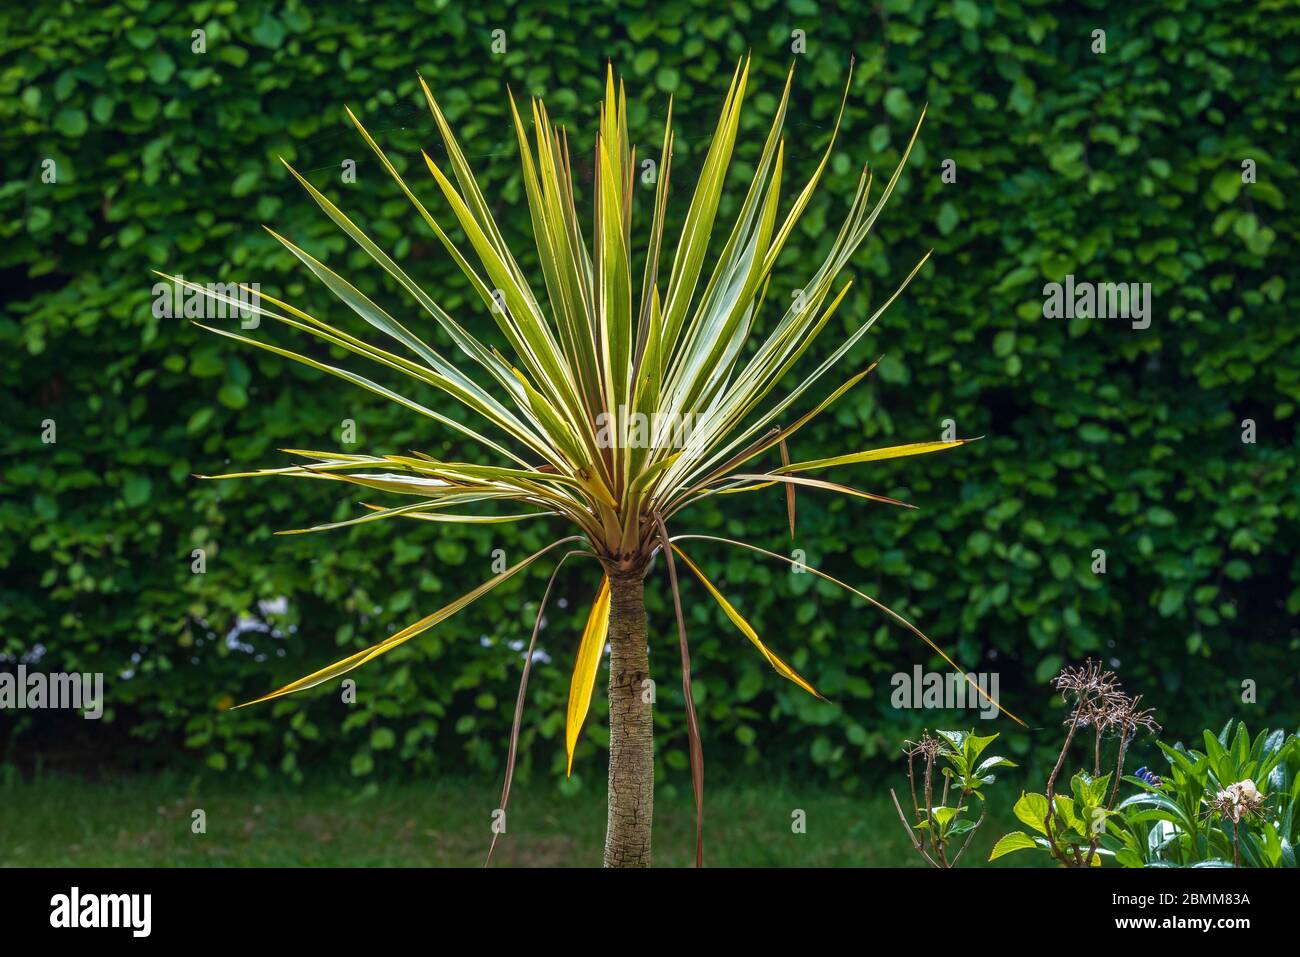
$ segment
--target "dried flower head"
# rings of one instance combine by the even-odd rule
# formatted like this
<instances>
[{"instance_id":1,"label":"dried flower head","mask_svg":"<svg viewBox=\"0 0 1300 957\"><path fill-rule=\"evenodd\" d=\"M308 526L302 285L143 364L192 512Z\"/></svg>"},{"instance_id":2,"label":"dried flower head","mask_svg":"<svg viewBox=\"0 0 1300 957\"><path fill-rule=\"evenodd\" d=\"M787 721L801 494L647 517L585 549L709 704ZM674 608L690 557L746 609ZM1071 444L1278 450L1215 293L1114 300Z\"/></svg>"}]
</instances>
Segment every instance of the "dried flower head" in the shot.
<instances>
[{"instance_id":1,"label":"dried flower head","mask_svg":"<svg viewBox=\"0 0 1300 957\"><path fill-rule=\"evenodd\" d=\"M1253 781L1247 779L1231 785L1215 794L1209 803L1211 811L1226 820L1230 820L1236 823L1240 822L1243 818L1260 815L1267 795L1261 794Z\"/></svg>"},{"instance_id":2,"label":"dried flower head","mask_svg":"<svg viewBox=\"0 0 1300 957\"><path fill-rule=\"evenodd\" d=\"M1087 659L1083 666L1067 667L1055 678L1053 683L1066 700L1071 694L1077 698L1086 697L1103 697L1118 688L1118 682L1113 672L1102 670L1099 662Z\"/></svg>"},{"instance_id":3,"label":"dried flower head","mask_svg":"<svg viewBox=\"0 0 1300 957\"><path fill-rule=\"evenodd\" d=\"M928 761L932 761L940 754L950 749L944 740L930 736L928 731L924 731L920 741L904 741L903 752L910 759L919 755L924 756Z\"/></svg>"},{"instance_id":4,"label":"dried flower head","mask_svg":"<svg viewBox=\"0 0 1300 957\"><path fill-rule=\"evenodd\" d=\"M1162 729L1154 719L1154 709L1141 709L1139 706L1142 695L1131 698L1121 692L1103 708L1098 717L1098 726L1104 733L1111 733L1129 742L1139 730L1143 728L1154 735Z\"/></svg>"},{"instance_id":5,"label":"dried flower head","mask_svg":"<svg viewBox=\"0 0 1300 957\"><path fill-rule=\"evenodd\" d=\"M1073 699L1074 707L1065 721L1081 727L1096 726L1103 729L1112 722L1114 713L1129 700L1122 692L1118 680L1113 672L1102 669L1101 664L1089 658L1083 666L1065 668L1054 680L1055 687L1061 692L1062 700L1068 703Z\"/></svg>"}]
</instances>

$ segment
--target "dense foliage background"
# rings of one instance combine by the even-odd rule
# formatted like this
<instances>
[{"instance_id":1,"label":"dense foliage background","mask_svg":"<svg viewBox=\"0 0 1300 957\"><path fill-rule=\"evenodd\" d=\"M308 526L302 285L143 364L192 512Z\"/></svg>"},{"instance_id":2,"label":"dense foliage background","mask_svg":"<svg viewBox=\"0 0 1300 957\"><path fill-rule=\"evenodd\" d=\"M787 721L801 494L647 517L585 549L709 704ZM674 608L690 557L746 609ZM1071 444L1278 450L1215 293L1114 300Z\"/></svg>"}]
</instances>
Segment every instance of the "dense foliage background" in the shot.
<instances>
[{"instance_id":1,"label":"dense foliage background","mask_svg":"<svg viewBox=\"0 0 1300 957\"><path fill-rule=\"evenodd\" d=\"M1253 725L1295 724L1300 583L1296 401L1300 394L1300 328L1287 304L1296 287L1300 18L1292 4L1086 4L747 0L710 14L688 0L643 0L551 10L546 3L133 2L8 4L0 16L1 284L6 303L0 322L0 661L108 673L109 716L103 723L4 714L8 754L295 773L312 765L373 773L501 766L524 641L549 568L511 582L454 620L358 674L358 702L344 705L336 688L232 713L221 710L374 641L489 577L495 548L515 558L549 540L541 526L370 525L324 536L272 537L272 531L355 515L358 497L336 483L198 482L191 474L286 464L276 448L339 448L345 419L356 423L358 451L458 454L444 432L365 392L151 313L154 268L204 282L248 281L300 305L341 314L259 225L272 224L394 309L404 301L288 177L278 156L305 171L466 322L486 323L463 280L342 115L347 102L422 185L417 149L442 150L417 88L417 70L430 81L522 254L532 246L504 87L539 96L569 125L583 180L606 59L627 79L634 138L657 155L668 94L675 94L678 218L736 59L752 50L757 75L726 213L734 211L791 60L796 61L787 183L807 178L828 138L851 56L857 58L842 139L772 295L787 298L830 240L864 162L887 178L925 102L929 118L897 194L853 264L857 282L824 341L860 322L931 246L936 256L854 356L844 376L885 352L878 374L796 442L797 458L937 437L947 419L984 441L948 454L853 472L863 486L921 505L911 513L803 494L797 541L789 542L779 491L684 514L677 530L726 530L824 567L907 613L970 669L999 672L1003 701L1044 732L1012 736L1012 752L1056 737L1046 680L1064 663L1104 655L1177 738L1238 713ZM855 782L936 714L891 708L889 675L938 660L871 610L782 567L695 545L770 644L832 698L820 704L774 674L696 586L685 585L709 766L759 763ZM577 564L562 577L524 722L525 765L559 771L569 670L596 573ZM1122 320L1044 319L1043 285L1069 274L1082 281L1152 283L1153 321L1142 331ZM665 773L686 781L678 666L661 568L650 604ZM599 701L574 774L604 776ZM193 549L206 550L206 574L192 573ZM1257 682L1257 704L1242 704L1244 680ZM1093 574L1094 549L1106 550L1106 574ZM1255 420L1258 441L1243 443L1243 419Z\"/></svg>"}]
</instances>

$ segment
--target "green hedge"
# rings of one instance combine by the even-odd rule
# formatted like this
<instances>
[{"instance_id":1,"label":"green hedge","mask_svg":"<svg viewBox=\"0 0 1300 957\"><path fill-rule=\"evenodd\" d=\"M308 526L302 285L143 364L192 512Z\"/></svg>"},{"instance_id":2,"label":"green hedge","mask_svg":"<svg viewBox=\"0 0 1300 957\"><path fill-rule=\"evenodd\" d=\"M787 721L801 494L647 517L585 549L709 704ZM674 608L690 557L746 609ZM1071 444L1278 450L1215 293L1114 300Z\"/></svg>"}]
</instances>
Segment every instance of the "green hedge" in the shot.
<instances>
[{"instance_id":1,"label":"green hedge","mask_svg":"<svg viewBox=\"0 0 1300 957\"><path fill-rule=\"evenodd\" d=\"M355 420L360 450L458 454L446 434L369 394L150 312L155 268L203 281L253 281L297 304L329 310L327 297L258 225L270 223L394 306L404 301L286 175L278 156L301 168L467 321L486 322L450 263L342 115L346 102L406 165L438 141L417 89L417 70L433 84L520 251L531 244L504 88L542 95L586 155L607 57L627 79L634 138L657 149L668 93L676 94L678 217L735 61L752 50L757 76L733 185L744 184L791 59L798 63L787 140L791 185L808 175L828 137L851 55L857 59L842 142L796 239L810 262L829 244L864 161L887 176L924 103L930 111L909 171L853 266L857 281L826 340L860 322L929 247L936 256L845 367L887 354L876 375L797 442L798 457L937 437L946 419L986 440L949 454L856 473L866 487L922 506L906 513L803 494L797 542L810 561L892 603L972 669L999 671L1004 703L1039 727L1055 724L1044 681L1065 662L1102 654L1178 734L1262 711L1255 723L1295 723L1300 577L1296 404L1300 389L1300 332L1287 297L1299 285L1296 145L1300 18L1293 9L1203 2L1055 5L1029 2L729 3L709 14L688 0L644 0L547 12L551 4L134 2L9 5L0 17L0 119L5 175L0 191L1 367L0 653L109 675L109 722L9 720L11 755L85 745L90 756L268 772L350 766L355 774L500 766L526 634L548 569L510 583L454 621L358 673L358 703L343 705L336 689L233 713L220 711L392 631L490 575L494 548L514 557L545 543L545 530L387 523L322 536L272 537L272 531L353 515L359 497L332 483L198 482L191 475L283 464L277 447L337 448L343 419ZM694 585L686 585L701 718L710 765L756 763L853 781L936 715L890 708L890 674L937 660L862 604L747 555L696 547L763 635L833 700L820 704L780 681ZM595 575L579 566L563 577L525 722L525 764L560 770L568 672ZM1151 282L1153 322L1043 318L1043 285L1069 274L1093 282ZM650 595L662 755L675 782L686 762L674 632L661 578ZM781 494L683 515L678 530L730 532L788 553ZM602 777L600 705L574 773ZM800 255L786 255L774 297L804 281ZM207 574L191 573L192 549L207 549ZM1258 682L1258 704L1240 704L1244 679ZM230 636L241 616L268 630ZM1107 574L1092 574L1093 549L1106 550ZM1255 420L1257 443L1242 443L1242 420ZM342 182L343 160L357 161L357 183ZM57 443L41 442L43 421L55 421ZM1106 53L1093 53L1093 30L1106 30ZM806 53L792 54L793 30L805 31ZM495 29L505 30L505 55L490 50Z\"/></svg>"}]
</instances>

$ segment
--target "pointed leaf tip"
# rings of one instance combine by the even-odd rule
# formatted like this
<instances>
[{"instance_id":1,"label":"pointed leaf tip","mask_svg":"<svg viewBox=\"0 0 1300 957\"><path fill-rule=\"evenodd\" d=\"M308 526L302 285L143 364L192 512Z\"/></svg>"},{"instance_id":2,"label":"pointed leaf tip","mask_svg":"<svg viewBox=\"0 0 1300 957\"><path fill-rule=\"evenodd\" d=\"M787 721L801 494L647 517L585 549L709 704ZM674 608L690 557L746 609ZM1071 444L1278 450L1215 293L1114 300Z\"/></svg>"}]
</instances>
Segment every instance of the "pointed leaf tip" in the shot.
<instances>
[{"instance_id":1,"label":"pointed leaf tip","mask_svg":"<svg viewBox=\"0 0 1300 957\"><path fill-rule=\"evenodd\" d=\"M721 593L705 575L702 571L677 545L673 544L672 548L715 600L726 616L759 651L776 672L809 693L822 700L826 700L814 686L792 669L787 662L768 648L749 623Z\"/></svg>"}]
</instances>

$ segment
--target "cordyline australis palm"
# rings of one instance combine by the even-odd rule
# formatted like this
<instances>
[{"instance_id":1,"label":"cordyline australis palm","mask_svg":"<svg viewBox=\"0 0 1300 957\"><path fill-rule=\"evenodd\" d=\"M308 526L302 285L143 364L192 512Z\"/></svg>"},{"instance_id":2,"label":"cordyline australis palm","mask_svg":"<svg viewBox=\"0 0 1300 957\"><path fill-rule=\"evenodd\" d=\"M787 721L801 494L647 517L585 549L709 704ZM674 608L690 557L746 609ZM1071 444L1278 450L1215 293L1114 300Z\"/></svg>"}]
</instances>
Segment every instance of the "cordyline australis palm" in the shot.
<instances>
[{"instance_id":1,"label":"cordyline australis palm","mask_svg":"<svg viewBox=\"0 0 1300 957\"><path fill-rule=\"evenodd\" d=\"M531 103L532 134L510 98L548 309L508 248L445 117L420 80L445 144L454 183L426 153L424 160L479 263L475 267L349 109L348 116L474 288L513 356L511 360L441 308L400 266L299 173L289 169L331 219L389 273L490 383L486 387L305 250L272 232L336 297L415 358L389 352L263 293L254 311L445 393L487 422L497 439L355 373L236 333L211 330L338 376L443 424L493 455L495 464L440 461L426 454L366 455L287 450L309 464L224 476L281 475L341 481L418 500L300 531L317 531L394 518L441 522L512 522L559 516L577 528L459 598L368 648L256 700L264 701L320 685L388 652L435 626L545 556L561 556L547 586L523 668L501 807L508 799L524 696L538 630L558 567L571 555L595 557L605 570L575 656L565 736L570 767L606 643L610 646L607 867L650 863L653 773L652 721L643 583L653 555L662 550L676 611L697 818L697 865L701 862L703 764L674 554L778 672L815 696L815 688L769 648L680 546L689 539L722 542L793 564L789 559L750 544L706 535L669 535L666 526L685 508L705 497L785 486L793 534L795 486L897 505L904 504L805 473L952 448L963 440L925 442L791 463L786 446L792 435L872 371L859 371L793 421L785 413L857 344L898 291L849 335L800 384L761 412L764 402L826 326L850 286L833 289L837 275L863 240L899 178L896 170L874 207L867 202L871 180L865 169L830 253L780 319L758 323L772 270L826 167L840 121L818 166L783 218L778 216L789 78L736 222L719 257L704 268L749 77L747 60L734 74L664 283L660 270L673 143L670 101L639 295L631 258L636 159L627 134L625 92L609 71L594 158L594 218L590 245L584 239L574 198L568 140L538 100ZM509 501L525 509L509 514L468 514L453 510L472 503ZM915 627L856 589L808 567L870 602L928 641ZM770 469L749 464L775 447L782 461ZM236 306L226 295L172 277L186 287Z\"/></svg>"}]
</instances>

